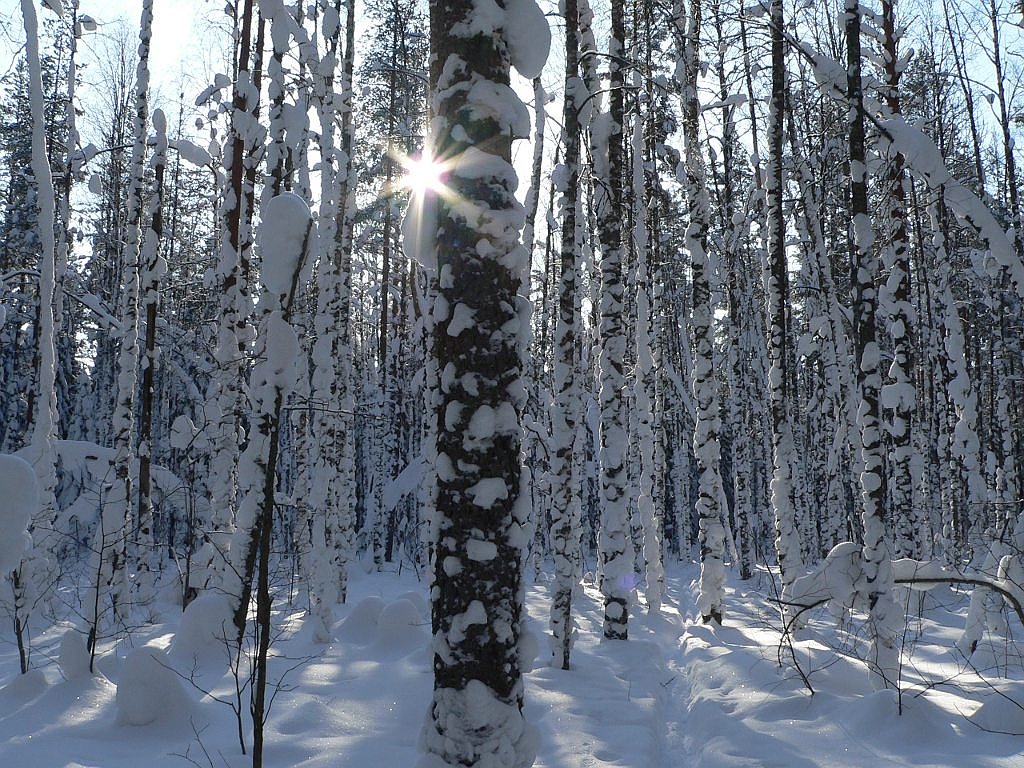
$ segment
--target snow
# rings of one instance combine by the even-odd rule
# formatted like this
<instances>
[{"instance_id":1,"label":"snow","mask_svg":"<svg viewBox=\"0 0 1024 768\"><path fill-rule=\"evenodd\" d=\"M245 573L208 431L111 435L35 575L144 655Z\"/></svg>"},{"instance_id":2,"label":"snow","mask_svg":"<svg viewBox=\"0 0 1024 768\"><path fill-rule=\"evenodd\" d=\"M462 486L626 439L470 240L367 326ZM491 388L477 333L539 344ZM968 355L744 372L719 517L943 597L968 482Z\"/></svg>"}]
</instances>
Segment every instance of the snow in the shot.
<instances>
[{"instance_id":1,"label":"snow","mask_svg":"<svg viewBox=\"0 0 1024 768\"><path fill-rule=\"evenodd\" d=\"M471 13L467 15L467 20L450 26L450 31L453 36L465 37L469 38L479 35L491 36L504 24L504 9L494 0L473 0L473 8Z\"/></svg>"},{"instance_id":2,"label":"snow","mask_svg":"<svg viewBox=\"0 0 1024 768\"><path fill-rule=\"evenodd\" d=\"M386 603L381 597L374 595L365 598L356 603L342 623L338 635L341 639L359 643L369 642L375 632L379 618L385 607Z\"/></svg>"},{"instance_id":3,"label":"snow","mask_svg":"<svg viewBox=\"0 0 1024 768\"><path fill-rule=\"evenodd\" d=\"M179 676L170 666L166 652L157 645L148 644L133 651L127 656L119 677L115 699L118 724L139 726L148 725L157 721L179 720L188 715L191 705Z\"/></svg>"},{"instance_id":4,"label":"snow","mask_svg":"<svg viewBox=\"0 0 1024 768\"><path fill-rule=\"evenodd\" d=\"M76 629L68 629L62 636L59 647L58 663L62 676L68 680L75 680L89 676L90 657L84 635Z\"/></svg>"},{"instance_id":5,"label":"snow","mask_svg":"<svg viewBox=\"0 0 1024 768\"><path fill-rule=\"evenodd\" d=\"M268 291L280 295L287 295L290 291L310 241L311 214L308 204L295 193L285 192L265 202L261 210L261 222L258 233L258 240L261 250L262 262L261 281Z\"/></svg>"},{"instance_id":6,"label":"snow","mask_svg":"<svg viewBox=\"0 0 1024 768\"><path fill-rule=\"evenodd\" d=\"M945 201L958 217L977 231L986 244L996 264L1005 268L1019 296L1024 297L1024 264L1015 252L1011 240L990 211L977 196L952 177L937 146L919 127L909 124L901 117L881 121L883 149L888 142L905 156L908 170L921 179L932 189L940 191ZM992 273L998 276L998 269Z\"/></svg>"},{"instance_id":7,"label":"snow","mask_svg":"<svg viewBox=\"0 0 1024 768\"><path fill-rule=\"evenodd\" d=\"M508 490L504 478L484 478L466 490L474 505L484 508L491 508L498 499L504 499L508 498Z\"/></svg>"},{"instance_id":8,"label":"snow","mask_svg":"<svg viewBox=\"0 0 1024 768\"><path fill-rule=\"evenodd\" d=\"M170 146L177 150L182 159L191 164L200 167L207 166L213 163L213 159L208 151L186 139L179 138L170 142Z\"/></svg>"},{"instance_id":9,"label":"snow","mask_svg":"<svg viewBox=\"0 0 1024 768\"><path fill-rule=\"evenodd\" d=\"M199 596L190 602L185 609L178 627L171 642L169 653L172 658L184 662L198 662L214 658L223 659L226 650L225 639L231 636L232 628L232 619L231 606L226 596L218 593L210 592Z\"/></svg>"},{"instance_id":10,"label":"snow","mask_svg":"<svg viewBox=\"0 0 1024 768\"><path fill-rule=\"evenodd\" d=\"M386 485L382 493L381 505L383 510L391 510L404 497L418 488L422 482L427 469L425 460L420 457L410 462L399 474L395 479Z\"/></svg>"},{"instance_id":11,"label":"snow","mask_svg":"<svg viewBox=\"0 0 1024 768\"><path fill-rule=\"evenodd\" d=\"M466 436L474 445L479 445L493 440L496 428L496 413L494 409L486 404L476 409L470 418Z\"/></svg>"},{"instance_id":12,"label":"snow","mask_svg":"<svg viewBox=\"0 0 1024 768\"><path fill-rule=\"evenodd\" d=\"M505 6L504 37L508 45L512 65L525 79L533 79L541 74L549 53L551 41L551 32L546 17L534 0L506 0Z\"/></svg>"},{"instance_id":13,"label":"snow","mask_svg":"<svg viewBox=\"0 0 1024 768\"><path fill-rule=\"evenodd\" d=\"M425 625L427 618L414 601L403 597L399 598L384 606L378 616L376 638L377 644L391 642L408 634L411 628Z\"/></svg>"},{"instance_id":14,"label":"snow","mask_svg":"<svg viewBox=\"0 0 1024 768\"><path fill-rule=\"evenodd\" d=\"M609 643L602 639L602 597L593 584L581 585L572 598L577 631L571 671L543 664L525 676L524 738L536 752L535 768L655 768L682 765L710 768L781 766L804 768L876 768L880 766L1003 768L1020 765L1020 737L980 731L980 727L1021 734L1020 701L1024 700L1021 659L1011 642L987 635L976 652L974 669L952 652L966 608L966 597L942 585L925 594L920 622L914 605L905 654L903 715L892 692L872 693L857 657L858 641L840 636L826 611L814 613L794 649L816 692L807 694L786 651L779 666L779 613L765 596L772 589L763 570L747 583L730 581L725 592L730 617L725 628L703 627L695 613L697 568L668 565L661 614L631 616L629 642ZM281 632L272 649L272 679L301 659L308 659L287 676L268 719L266 765L317 768L422 765L417 743L432 691L425 585L410 571L352 575L349 604L338 606L332 642L319 646L302 630L302 608L280 601ZM19 676L14 644L0 646L0 765L175 768L188 764L180 755L201 756L200 743L225 768L252 765L239 751L232 712L161 665L166 663L185 676L193 675L193 659L160 650L169 636L184 634L173 610L166 621L136 628L135 649L102 640L97 674L65 679L47 660L63 642L67 625L39 633L41 669ZM546 629L552 584L545 579L527 586L527 628L539 637ZM224 666L200 669L195 681L214 696L231 699L234 681ZM475 685L466 700L482 718L496 704L485 686ZM131 719L156 716L149 726L130 725L118 718L131 698L140 709ZM1023 629L1011 618L1014 636Z\"/></svg>"},{"instance_id":15,"label":"snow","mask_svg":"<svg viewBox=\"0 0 1024 768\"><path fill-rule=\"evenodd\" d=\"M468 539L466 549L466 555L472 560L482 562L490 561L497 556L497 548L494 543L475 539Z\"/></svg>"},{"instance_id":16,"label":"snow","mask_svg":"<svg viewBox=\"0 0 1024 768\"><path fill-rule=\"evenodd\" d=\"M199 431L188 416L181 414L172 423L169 440L171 447L177 450L183 450L187 449Z\"/></svg>"},{"instance_id":17,"label":"snow","mask_svg":"<svg viewBox=\"0 0 1024 768\"><path fill-rule=\"evenodd\" d=\"M39 487L35 473L30 465L22 458L7 454L0 454L0 530L4 531L0 539L0 573L5 575L17 568L22 556L32 543L27 530L39 504Z\"/></svg>"},{"instance_id":18,"label":"snow","mask_svg":"<svg viewBox=\"0 0 1024 768\"><path fill-rule=\"evenodd\" d=\"M488 80L479 79L473 82L466 97L471 110L469 119L478 120L492 118L496 121L502 133L511 133L513 138L527 138L530 134L530 117L526 106L511 87ZM507 166L507 172L515 173L508 164L496 160L490 162Z\"/></svg>"},{"instance_id":19,"label":"snow","mask_svg":"<svg viewBox=\"0 0 1024 768\"><path fill-rule=\"evenodd\" d=\"M457 337L466 330L475 327L476 323L474 310L465 304L460 302L455 306L452 314L452 318L447 329L447 334L452 337Z\"/></svg>"},{"instance_id":20,"label":"snow","mask_svg":"<svg viewBox=\"0 0 1024 768\"><path fill-rule=\"evenodd\" d=\"M747 101L747 95L739 93L730 95L723 99L705 104L701 105L701 110L706 111L744 105ZM737 215L742 219L742 213L734 213L734 219Z\"/></svg>"},{"instance_id":21,"label":"snow","mask_svg":"<svg viewBox=\"0 0 1024 768\"><path fill-rule=\"evenodd\" d=\"M294 380L291 374L299 348L298 338L292 325L278 313L273 313L266 318L261 325L261 331L265 339L265 359L256 370L267 377L265 381L274 383L279 386ZM254 380L257 372L254 371Z\"/></svg>"}]
</instances>

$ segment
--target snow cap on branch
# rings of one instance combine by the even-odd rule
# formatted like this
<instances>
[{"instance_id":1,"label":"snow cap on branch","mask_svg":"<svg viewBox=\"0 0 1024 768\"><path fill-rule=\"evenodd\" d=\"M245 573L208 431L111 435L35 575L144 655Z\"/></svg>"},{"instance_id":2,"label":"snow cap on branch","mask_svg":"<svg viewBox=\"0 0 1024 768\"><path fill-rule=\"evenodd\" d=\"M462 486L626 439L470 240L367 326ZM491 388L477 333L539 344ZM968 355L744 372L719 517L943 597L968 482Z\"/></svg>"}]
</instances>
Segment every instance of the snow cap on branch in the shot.
<instances>
[{"instance_id":1,"label":"snow cap on branch","mask_svg":"<svg viewBox=\"0 0 1024 768\"><path fill-rule=\"evenodd\" d=\"M268 291L280 295L287 295L291 290L293 282L301 267L304 255L308 247L312 222L309 206L300 196L291 192L286 192L272 198L262 206L259 238L262 260L261 281Z\"/></svg>"},{"instance_id":2,"label":"snow cap on branch","mask_svg":"<svg viewBox=\"0 0 1024 768\"><path fill-rule=\"evenodd\" d=\"M20 457L7 454L0 454L0 488L4 490L0 496L0 527L3 531L3 535L0 539L0 573L8 573L17 568L21 557L32 543L27 530L39 503L39 488L35 473L30 465Z\"/></svg>"}]
</instances>

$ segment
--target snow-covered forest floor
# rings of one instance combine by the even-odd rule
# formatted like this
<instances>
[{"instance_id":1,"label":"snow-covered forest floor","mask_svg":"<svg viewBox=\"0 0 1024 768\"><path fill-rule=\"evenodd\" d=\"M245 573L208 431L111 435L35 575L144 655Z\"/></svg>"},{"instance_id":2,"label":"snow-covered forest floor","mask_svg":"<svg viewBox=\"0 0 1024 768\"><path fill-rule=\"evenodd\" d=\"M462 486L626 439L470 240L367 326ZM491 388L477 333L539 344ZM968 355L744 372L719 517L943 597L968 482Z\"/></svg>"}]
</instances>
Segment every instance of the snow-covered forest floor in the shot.
<instances>
[{"instance_id":1,"label":"snow-covered forest floor","mask_svg":"<svg viewBox=\"0 0 1024 768\"><path fill-rule=\"evenodd\" d=\"M1014 618L1005 637L986 637L968 665L953 647L966 613L966 597L942 586L925 594L920 620L914 592L904 646L902 709L894 691L873 692L857 655L856 625L841 629L822 611L794 645L795 655L815 692L810 695L784 646L779 666L779 617L766 596L773 592L767 575L729 585L726 626L714 629L694 623L696 567L674 567L666 578L666 601L658 616L646 616L641 601L631 623L628 643L601 639L599 591L586 582L573 603L579 629L570 672L546 666L548 584L543 577L527 589L528 613L539 651L535 667L526 677L526 716L537 730L537 768L786 766L1024 766L1024 725L1024 668L1015 641L1023 632ZM210 618L182 623L178 608L165 602L155 621L135 627L126 640L104 644L95 675L75 675L75 644L60 645L66 626L53 628L37 639L39 669L19 676L16 648L8 640L0 649L0 766L43 768L125 768L197 765L239 768L249 762L239 751L235 718L227 702L234 701L234 678L228 671L222 644L207 634ZM267 728L266 765L278 767L357 768L416 765L418 734L430 699L429 626L425 585L408 570L402 573L354 573L349 602L338 609L332 644L316 645L301 602L280 605L274 620L282 631L273 644L272 681L289 670L273 701ZM128 724L154 717L148 725Z\"/></svg>"}]
</instances>

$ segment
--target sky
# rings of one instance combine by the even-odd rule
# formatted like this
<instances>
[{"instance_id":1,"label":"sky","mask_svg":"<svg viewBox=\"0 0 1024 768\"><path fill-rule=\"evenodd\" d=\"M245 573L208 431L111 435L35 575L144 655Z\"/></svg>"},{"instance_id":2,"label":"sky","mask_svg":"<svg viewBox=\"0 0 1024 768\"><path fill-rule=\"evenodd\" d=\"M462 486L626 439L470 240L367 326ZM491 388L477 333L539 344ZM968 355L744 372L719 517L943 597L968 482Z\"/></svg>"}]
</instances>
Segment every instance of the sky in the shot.
<instances>
[{"instance_id":1,"label":"sky","mask_svg":"<svg viewBox=\"0 0 1024 768\"><path fill-rule=\"evenodd\" d=\"M197 21L224 4L222 0L154 0L154 34L151 46L151 66L154 77L159 78L171 74L176 75L188 55L194 52ZM99 22L112 20L121 17L137 28L141 9L141 0L80 0L80 13L89 14ZM12 2L12 0L0 0L0 2Z\"/></svg>"},{"instance_id":2,"label":"sky","mask_svg":"<svg viewBox=\"0 0 1024 768\"><path fill-rule=\"evenodd\" d=\"M154 0L154 31L150 54L151 81L155 89L166 98L174 98L185 73L186 98L189 102L205 86L208 75L204 64L213 27L213 20L220 16L224 5L223 0ZM109 32L119 22L125 22L133 40L137 40L141 0L79 0L79 14L91 16L98 23L98 30L85 33L80 43L80 61L88 63L91 54L97 47L97 38ZM23 42L24 34L19 0L0 0L0 22L9 26L0 37L0 76L8 71ZM41 21L55 16L52 12L41 8L39 0L34 0ZM63 0L66 7L71 0ZM88 71L85 85L88 89Z\"/></svg>"}]
</instances>

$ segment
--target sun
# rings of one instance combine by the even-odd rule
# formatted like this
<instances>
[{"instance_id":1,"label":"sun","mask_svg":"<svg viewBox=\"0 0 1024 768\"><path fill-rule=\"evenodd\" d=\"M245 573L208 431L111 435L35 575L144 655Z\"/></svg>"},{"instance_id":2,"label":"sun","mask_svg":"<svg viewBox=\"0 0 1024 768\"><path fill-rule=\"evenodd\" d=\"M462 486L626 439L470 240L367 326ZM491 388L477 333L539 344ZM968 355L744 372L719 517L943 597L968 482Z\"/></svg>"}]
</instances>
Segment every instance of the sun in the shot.
<instances>
[{"instance_id":1,"label":"sun","mask_svg":"<svg viewBox=\"0 0 1024 768\"><path fill-rule=\"evenodd\" d=\"M434 159L431 155L425 153L418 157L406 157L401 160L405 169L404 186L410 190L414 195L422 195L428 192L441 193L445 187L443 178L444 168L442 164Z\"/></svg>"}]
</instances>

